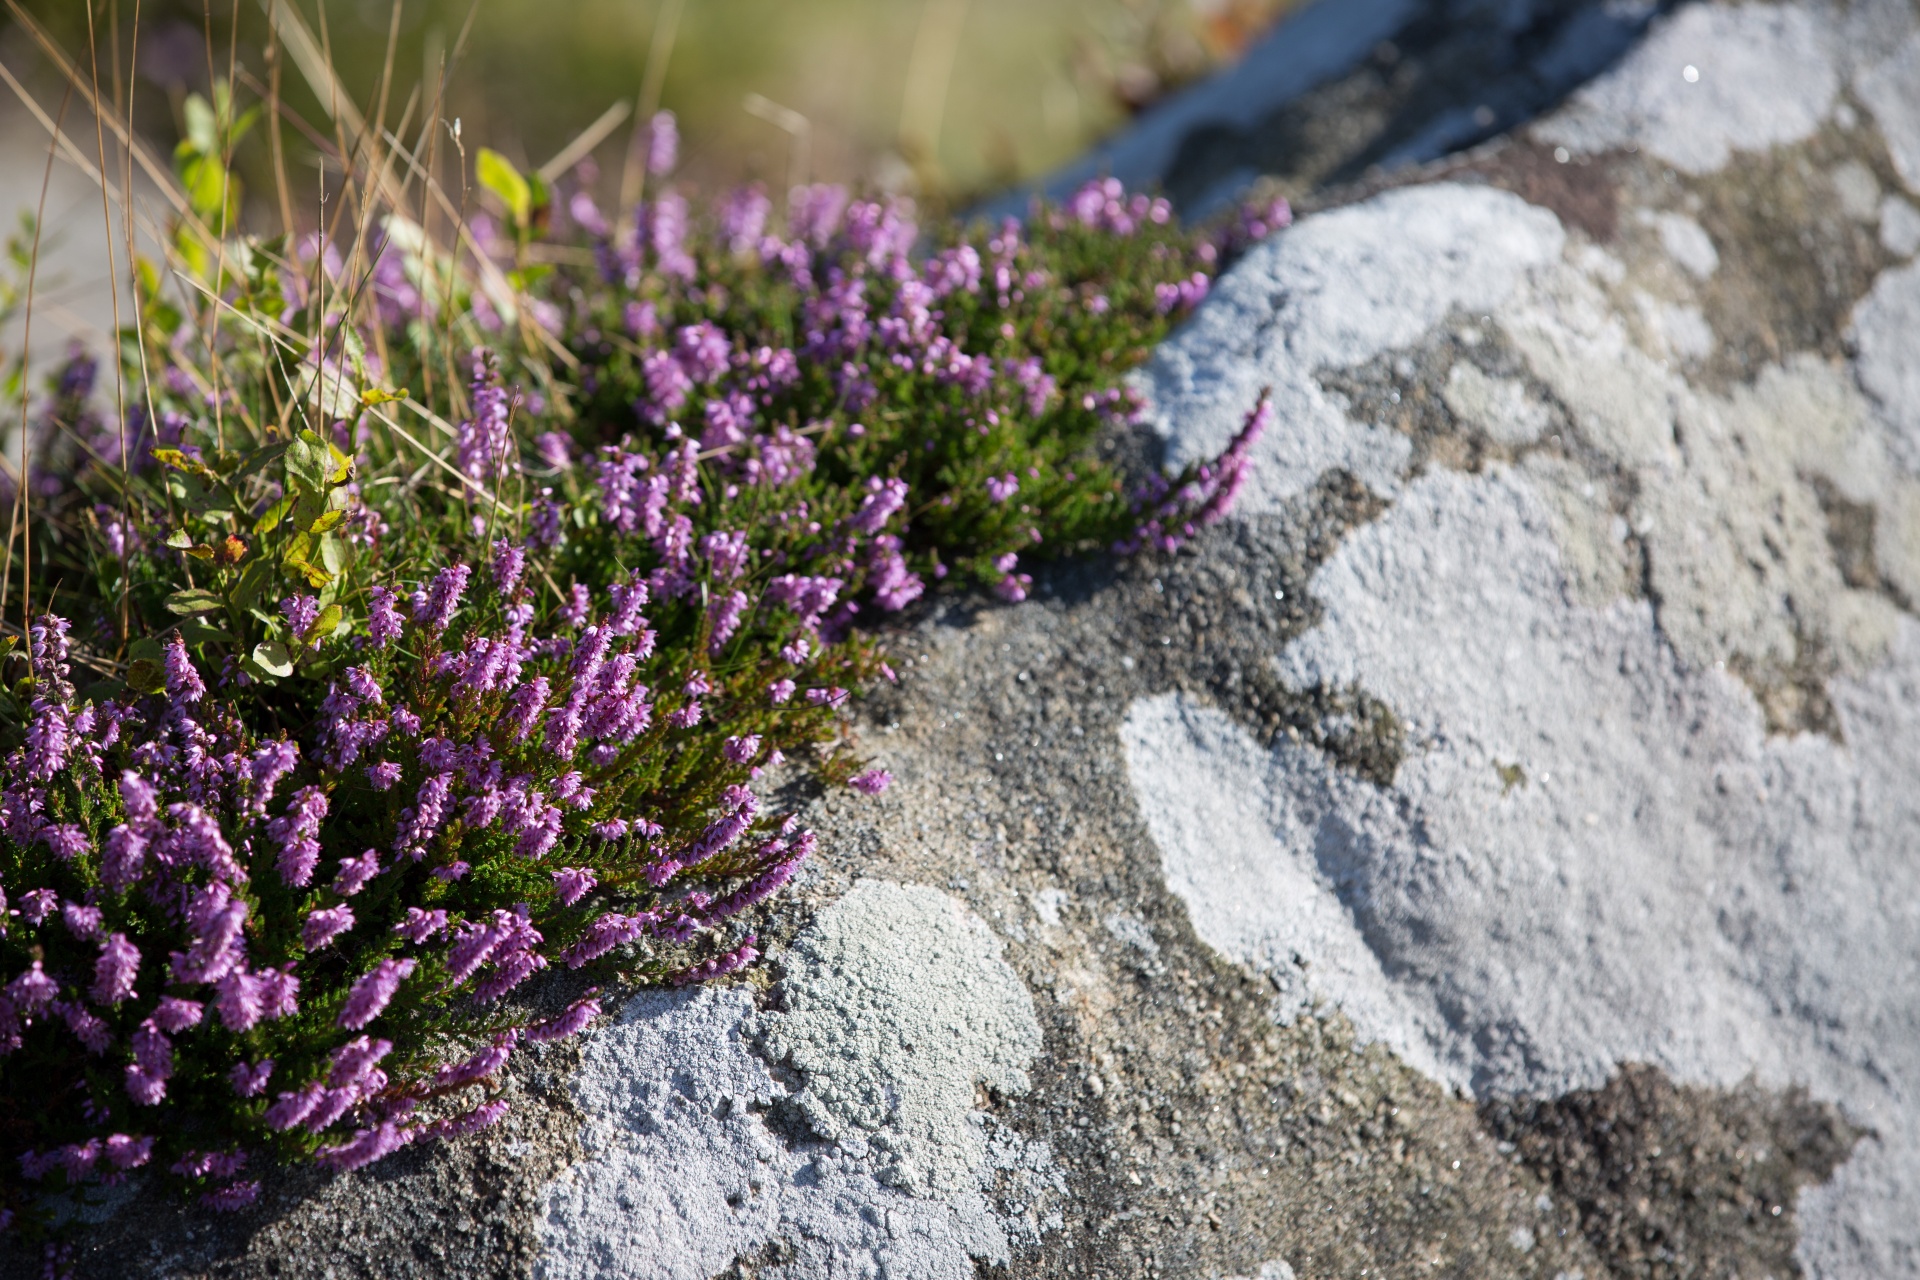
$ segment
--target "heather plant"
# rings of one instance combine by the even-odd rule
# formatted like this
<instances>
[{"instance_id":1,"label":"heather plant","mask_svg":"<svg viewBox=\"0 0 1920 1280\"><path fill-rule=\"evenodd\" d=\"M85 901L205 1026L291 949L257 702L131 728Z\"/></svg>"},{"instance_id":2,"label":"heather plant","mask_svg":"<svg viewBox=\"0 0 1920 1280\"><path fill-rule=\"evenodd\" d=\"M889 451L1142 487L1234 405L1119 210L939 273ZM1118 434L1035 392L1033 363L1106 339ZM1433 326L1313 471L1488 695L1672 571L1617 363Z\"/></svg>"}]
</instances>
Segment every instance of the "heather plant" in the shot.
<instances>
[{"instance_id":1,"label":"heather plant","mask_svg":"<svg viewBox=\"0 0 1920 1280\"><path fill-rule=\"evenodd\" d=\"M1265 407L1216 464L1130 486L1098 447L1138 414L1122 376L1201 297L1222 245L1178 230L1165 203L1102 181L1018 224L917 228L910 205L816 185L791 192L782 219L758 189L701 209L669 183L677 140L669 117L651 121L653 194L634 211L603 213L584 182L553 187L488 151L475 156L485 207L458 209L436 239L419 215L447 193L393 178L420 158L365 140L335 157L355 178L333 220L296 238L248 235L229 159L256 121L225 90L188 106L168 271L140 263L116 369L77 354L31 406L0 604L22 623L1 640L0 1220L38 1229L47 1193L162 1170L214 1209L245 1207L276 1160L356 1169L411 1143L459 1137L499 1120L498 1075L518 1046L576 1035L599 1013L600 983L690 984L736 973L758 957L753 920L816 848L767 784L779 778L877 793L890 779L858 758L847 730L849 702L888 668L884 624L931 590L981 590L1017 602L1047 554L1173 548L1232 501Z\"/></svg>"}]
</instances>

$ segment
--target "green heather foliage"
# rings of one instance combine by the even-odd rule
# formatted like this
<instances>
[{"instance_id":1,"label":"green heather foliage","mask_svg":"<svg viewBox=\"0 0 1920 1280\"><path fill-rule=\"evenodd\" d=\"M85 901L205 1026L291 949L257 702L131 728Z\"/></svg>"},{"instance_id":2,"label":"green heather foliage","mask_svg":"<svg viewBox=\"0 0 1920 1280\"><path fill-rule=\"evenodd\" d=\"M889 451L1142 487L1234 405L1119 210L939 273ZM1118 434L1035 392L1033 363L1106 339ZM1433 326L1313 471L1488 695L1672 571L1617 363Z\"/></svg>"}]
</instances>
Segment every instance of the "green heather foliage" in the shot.
<instances>
[{"instance_id":1,"label":"green heather foliage","mask_svg":"<svg viewBox=\"0 0 1920 1280\"><path fill-rule=\"evenodd\" d=\"M34 406L26 484L4 494L17 518L0 608L22 621L0 649L0 830L0 1209L17 1228L41 1229L47 1191L163 1169L214 1208L244 1207L274 1160L356 1168L411 1142L460 1136L500 1117L490 1090L515 1044L577 1034L600 1011L591 982L687 983L734 973L757 956L751 921L815 845L753 785L766 771L874 793L889 781L847 749L847 703L887 669L884 620L934 588L1023 597L1037 556L1175 544L1232 499L1260 414L1222 463L1130 495L1095 446L1136 412L1120 379L1201 295L1220 248L1177 230L1163 204L1101 183L1017 226L916 229L909 207L819 186L794 191L782 225L754 190L699 214L670 186L612 226L583 191L553 191L486 151L476 166L492 210L460 219L456 251L437 244L389 193L295 243L243 234L226 158L254 120L222 93L190 103L170 264L143 266L115 371L76 356ZM671 120L653 127L655 180L672 170Z\"/></svg>"}]
</instances>

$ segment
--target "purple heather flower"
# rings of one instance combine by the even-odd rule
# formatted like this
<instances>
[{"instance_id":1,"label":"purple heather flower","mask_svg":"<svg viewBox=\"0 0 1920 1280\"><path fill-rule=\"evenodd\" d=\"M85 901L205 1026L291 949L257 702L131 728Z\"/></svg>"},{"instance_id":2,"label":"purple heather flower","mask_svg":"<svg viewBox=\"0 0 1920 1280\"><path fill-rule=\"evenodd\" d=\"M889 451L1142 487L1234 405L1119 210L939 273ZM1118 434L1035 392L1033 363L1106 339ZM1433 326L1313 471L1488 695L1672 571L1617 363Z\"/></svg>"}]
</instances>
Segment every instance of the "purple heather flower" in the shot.
<instances>
[{"instance_id":1,"label":"purple heather flower","mask_svg":"<svg viewBox=\"0 0 1920 1280\"><path fill-rule=\"evenodd\" d=\"M248 1208L258 1200L262 1185L258 1179L230 1183L205 1192L197 1199L200 1205L216 1212L237 1212Z\"/></svg>"},{"instance_id":2,"label":"purple heather flower","mask_svg":"<svg viewBox=\"0 0 1920 1280\"><path fill-rule=\"evenodd\" d=\"M153 1106L165 1099L167 1076L157 1075L135 1062L127 1066L124 1075L126 1092L136 1105Z\"/></svg>"},{"instance_id":3,"label":"purple heather flower","mask_svg":"<svg viewBox=\"0 0 1920 1280\"><path fill-rule=\"evenodd\" d=\"M414 944L423 944L429 939L446 931L448 924L448 912L444 909L427 910L417 907L409 907L404 921L394 926L395 932Z\"/></svg>"},{"instance_id":4,"label":"purple heather flower","mask_svg":"<svg viewBox=\"0 0 1920 1280\"><path fill-rule=\"evenodd\" d=\"M35 960L28 969L7 985L6 995L16 1009L22 1012L31 1013L48 1005L58 993L58 985L43 972L41 961Z\"/></svg>"},{"instance_id":5,"label":"purple heather flower","mask_svg":"<svg viewBox=\"0 0 1920 1280\"><path fill-rule=\"evenodd\" d=\"M517 950L508 954L496 955L491 972L474 986L473 997L477 1003L489 1003L498 999L546 967L548 963L545 957L529 950ZM531 936L537 942L540 936L536 933Z\"/></svg>"},{"instance_id":6,"label":"purple heather flower","mask_svg":"<svg viewBox=\"0 0 1920 1280\"><path fill-rule=\"evenodd\" d=\"M338 935L351 929L355 923L354 915L349 905L341 904L330 908L317 908L310 912L302 928L302 943L310 951L318 950L330 944Z\"/></svg>"},{"instance_id":7,"label":"purple heather flower","mask_svg":"<svg viewBox=\"0 0 1920 1280\"><path fill-rule=\"evenodd\" d=\"M440 830L445 815L452 778L451 772L441 772L424 781L416 797L416 804L402 812L400 824L393 846L394 853L418 860L424 855L426 843Z\"/></svg>"},{"instance_id":8,"label":"purple heather flower","mask_svg":"<svg viewBox=\"0 0 1920 1280\"><path fill-rule=\"evenodd\" d=\"M298 1011L298 994L301 981L291 973L291 966L285 969L270 968L256 973L256 992L260 1001L264 1018L277 1019L291 1016Z\"/></svg>"},{"instance_id":9,"label":"purple heather flower","mask_svg":"<svg viewBox=\"0 0 1920 1280\"><path fill-rule=\"evenodd\" d=\"M630 917L610 912L594 921L583 938L565 951L561 957L570 967L576 969L621 945L639 937L654 917L648 916Z\"/></svg>"},{"instance_id":10,"label":"purple heather flower","mask_svg":"<svg viewBox=\"0 0 1920 1280\"><path fill-rule=\"evenodd\" d=\"M328 799L319 787L306 787L296 792L287 814L268 823L268 834L280 847L277 866L284 883L294 887L305 887L311 880L320 852L317 836L320 823L328 811Z\"/></svg>"},{"instance_id":11,"label":"purple heather flower","mask_svg":"<svg viewBox=\"0 0 1920 1280\"><path fill-rule=\"evenodd\" d=\"M722 749L724 757L733 763L743 765L749 763L758 753L761 743L760 735L741 735L727 738Z\"/></svg>"},{"instance_id":12,"label":"purple heather flower","mask_svg":"<svg viewBox=\"0 0 1920 1280\"><path fill-rule=\"evenodd\" d=\"M476 480L495 480L516 469L510 422L511 410L507 394L501 385L496 357L484 348L475 348L472 357L472 374L469 389L472 417L460 423L456 433L457 463L460 470Z\"/></svg>"},{"instance_id":13,"label":"purple heather flower","mask_svg":"<svg viewBox=\"0 0 1920 1280\"><path fill-rule=\"evenodd\" d=\"M497 539L493 545L492 573L496 589L502 597L511 597L515 592L525 568L525 550L505 539Z\"/></svg>"},{"instance_id":14,"label":"purple heather flower","mask_svg":"<svg viewBox=\"0 0 1920 1280\"><path fill-rule=\"evenodd\" d=\"M382 648L398 637L403 629L403 621L398 609L396 593L384 586L375 586L370 593L368 628L370 638L376 647Z\"/></svg>"},{"instance_id":15,"label":"purple heather flower","mask_svg":"<svg viewBox=\"0 0 1920 1280\"><path fill-rule=\"evenodd\" d=\"M350 897L358 893L380 871L378 850L368 849L357 858L342 859L332 885L335 892L344 897Z\"/></svg>"},{"instance_id":16,"label":"purple heather flower","mask_svg":"<svg viewBox=\"0 0 1920 1280\"><path fill-rule=\"evenodd\" d=\"M791 698L797 687L791 679L783 678L774 682L768 687L771 702L776 705L783 705Z\"/></svg>"},{"instance_id":17,"label":"purple heather flower","mask_svg":"<svg viewBox=\"0 0 1920 1280\"><path fill-rule=\"evenodd\" d=\"M739 946L730 951L701 963L672 976L670 980L672 985L681 986L706 981L733 973L758 959L757 938L753 935L748 935Z\"/></svg>"},{"instance_id":18,"label":"purple heather flower","mask_svg":"<svg viewBox=\"0 0 1920 1280\"><path fill-rule=\"evenodd\" d=\"M589 830L593 835L602 840L613 840L625 837L629 830L629 824L623 819L613 818L592 825Z\"/></svg>"},{"instance_id":19,"label":"purple heather flower","mask_svg":"<svg viewBox=\"0 0 1920 1280\"><path fill-rule=\"evenodd\" d=\"M446 883L453 883L465 877L471 871L471 864L463 860L456 860L450 863L432 869L429 874Z\"/></svg>"},{"instance_id":20,"label":"purple heather flower","mask_svg":"<svg viewBox=\"0 0 1920 1280\"><path fill-rule=\"evenodd\" d=\"M119 791L127 821L136 828L147 826L156 820L159 812L156 789L139 774L131 770L122 772L119 784Z\"/></svg>"},{"instance_id":21,"label":"purple heather flower","mask_svg":"<svg viewBox=\"0 0 1920 1280\"><path fill-rule=\"evenodd\" d=\"M709 609L710 634L708 648L710 654L718 655L739 628L749 605L749 598L744 591L735 591L725 596L714 599Z\"/></svg>"},{"instance_id":22,"label":"purple heather flower","mask_svg":"<svg viewBox=\"0 0 1920 1280\"><path fill-rule=\"evenodd\" d=\"M563 433L550 431L537 435L534 441L535 452L547 466L556 469L564 469L572 466L572 439Z\"/></svg>"},{"instance_id":23,"label":"purple heather flower","mask_svg":"<svg viewBox=\"0 0 1920 1280\"><path fill-rule=\"evenodd\" d=\"M862 499L860 507L850 519L850 524L856 529L869 534L878 533L895 514L905 506L909 491L907 483L897 478L884 480L873 476L868 483L868 492Z\"/></svg>"},{"instance_id":24,"label":"purple heather flower","mask_svg":"<svg viewBox=\"0 0 1920 1280\"><path fill-rule=\"evenodd\" d=\"M857 791L867 795L876 795L886 790L893 780L891 774L883 769L873 769L854 776L849 780L849 785Z\"/></svg>"},{"instance_id":25,"label":"purple heather flower","mask_svg":"<svg viewBox=\"0 0 1920 1280\"><path fill-rule=\"evenodd\" d=\"M997 504L1006 502L1018 490L1019 484L1017 476L1012 472L1000 477L988 477L985 483L991 501Z\"/></svg>"},{"instance_id":26,"label":"purple heather flower","mask_svg":"<svg viewBox=\"0 0 1920 1280\"><path fill-rule=\"evenodd\" d=\"M102 913L99 907L67 902L61 907L63 920L69 932L78 939L89 941L99 939L102 927Z\"/></svg>"},{"instance_id":27,"label":"purple heather flower","mask_svg":"<svg viewBox=\"0 0 1920 1280\"><path fill-rule=\"evenodd\" d=\"M267 744L253 755L250 767L250 776L254 789L248 808L256 815L264 813L280 780L296 766L299 754L297 746L292 742L281 740ZM123 797L125 793L125 785L123 781Z\"/></svg>"},{"instance_id":28,"label":"purple heather flower","mask_svg":"<svg viewBox=\"0 0 1920 1280\"><path fill-rule=\"evenodd\" d=\"M402 1127L397 1121L389 1120L372 1127L358 1130L347 1143L321 1148L315 1156L317 1162L337 1172L345 1172L365 1167L400 1149L413 1140L417 1133L415 1129Z\"/></svg>"},{"instance_id":29,"label":"purple heather flower","mask_svg":"<svg viewBox=\"0 0 1920 1280\"><path fill-rule=\"evenodd\" d=\"M466 1136L491 1126L503 1118L510 1107L505 1099L495 1099L467 1112L433 1123L421 1131L421 1136L446 1140L451 1140Z\"/></svg>"},{"instance_id":30,"label":"purple heather flower","mask_svg":"<svg viewBox=\"0 0 1920 1280\"><path fill-rule=\"evenodd\" d=\"M702 717L703 707L697 699L667 715L666 720L669 726L676 729L686 729L697 725Z\"/></svg>"},{"instance_id":31,"label":"purple heather flower","mask_svg":"<svg viewBox=\"0 0 1920 1280\"><path fill-rule=\"evenodd\" d=\"M662 275L687 280L695 274L696 264L685 248L688 222L688 212L686 200L676 192L669 190L658 196L642 214L648 243L653 252L657 268Z\"/></svg>"},{"instance_id":32,"label":"purple heather flower","mask_svg":"<svg viewBox=\"0 0 1920 1280\"><path fill-rule=\"evenodd\" d=\"M199 1002L168 996L159 1000L151 1019L164 1033L173 1034L197 1027L204 1018L204 1005Z\"/></svg>"},{"instance_id":33,"label":"purple heather flower","mask_svg":"<svg viewBox=\"0 0 1920 1280\"><path fill-rule=\"evenodd\" d=\"M30 926L37 926L56 909L58 902L58 893L54 890L47 887L26 892L21 897L20 912Z\"/></svg>"},{"instance_id":34,"label":"purple heather flower","mask_svg":"<svg viewBox=\"0 0 1920 1280\"><path fill-rule=\"evenodd\" d=\"M377 680L364 666L349 666L344 673L348 690L363 703L372 706L379 706L384 704L383 695Z\"/></svg>"},{"instance_id":35,"label":"purple heather flower","mask_svg":"<svg viewBox=\"0 0 1920 1280\"><path fill-rule=\"evenodd\" d=\"M94 981L90 993L95 1003L106 1006L116 1005L132 997L142 954L127 938L125 934L115 932L102 944L100 957L96 960Z\"/></svg>"},{"instance_id":36,"label":"purple heather flower","mask_svg":"<svg viewBox=\"0 0 1920 1280\"><path fill-rule=\"evenodd\" d=\"M143 870L147 842L123 824L115 827L108 833L105 852L101 865L101 878L106 887L115 891L122 891L138 880Z\"/></svg>"},{"instance_id":37,"label":"purple heather flower","mask_svg":"<svg viewBox=\"0 0 1920 1280\"><path fill-rule=\"evenodd\" d=\"M205 692L204 683L187 655L183 639L177 634L170 638L165 655L166 687L170 698L177 704L188 704L201 700Z\"/></svg>"},{"instance_id":38,"label":"purple heather flower","mask_svg":"<svg viewBox=\"0 0 1920 1280\"><path fill-rule=\"evenodd\" d=\"M557 1017L528 1027L525 1032L525 1038L531 1042L538 1043L567 1038L578 1034L602 1013L599 1001L591 995L570 1005L566 1011Z\"/></svg>"},{"instance_id":39,"label":"purple heather flower","mask_svg":"<svg viewBox=\"0 0 1920 1280\"><path fill-rule=\"evenodd\" d=\"M281 614L288 624L292 635L297 638L303 637L314 624L320 612L320 602L316 597L296 594L282 599L279 606Z\"/></svg>"},{"instance_id":40,"label":"purple heather flower","mask_svg":"<svg viewBox=\"0 0 1920 1280\"><path fill-rule=\"evenodd\" d=\"M762 189L756 185L737 189L723 203L720 214L720 230L730 252L736 256L752 252L760 244L772 206L771 201Z\"/></svg>"},{"instance_id":41,"label":"purple heather flower","mask_svg":"<svg viewBox=\"0 0 1920 1280\"><path fill-rule=\"evenodd\" d=\"M120 1132L108 1136L104 1144L104 1153L110 1163L118 1170L125 1172L145 1165L150 1159L155 1140L152 1136L135 1137Z\"/></svg>"},{"instance_id":42,"label":"purple heather flower","mask_svg":"<svg viewBox=\"0 0 1920 1280\"><path fill-rule=\"evenodd\" d=\"M63 824L43 828L41 837L60 861L69 861L90 850L90 843L83 828L70 824Z\"/></svg>"},{"instance_id":43,"label":"purple heather flower","mask_svg":"<svg viewBox=\"0 0 1920 1280\"><path fill-rule=\"evenodd\" d=\"M845 187L834 184L819 184L811 186L796 186L789 195L789 222L793 239L810 241L817 247L824 247L838 229L848 201L848 193Z\"/></svg>"},{"instance_id":44,"label":"purple heather flower","mask_svg":"<svg viewBox=\"0 0 1920 1280\"><path fill-rule=\"evenodd\" d=\"M228 1075L228 1079L236 1095L245 1098L256 1097L263 1093L274 1070L275 1062L270 1058L251 1065L244 1061L236 1062Z\"/></svg>"},{"instance_id":45,"label":"purple heather flower","mask_svg":"<svg viewBox=\"0 0 1920 1280\"><path fill-rule=\"evenodd\" d=\"M367 1025L387 1007L403 981L414 972L417 963L411 959L390 959L382 961L373 969L355 981L337 1021L342 1028L357 1030Z\"/></svg>"},{"instance_id":46,"label":"purple heather flower","mask_svg":"<svg viewBox=\"0 0 1920 1280\"><path fill-rule=\"evenodd\" d=\"M444 1089L458 1088L488 1078L504 1067L520 1034L517 1030L497 1034L488 1047L477 1052L459 1063L441 1066L432 1078L434 1087Z\"/></svg>"},{"instance_id":47,"label":"purple heather flower","mask_svg":"<svg viewBox=\"0 0 1920 1280\"><path fill-rule=\"evenodd\" d=\"M574 867L565 867L551 872L558 902L565 907L572 907L597 885L597 879L590 870Z\"/></svg>"},{"instance_id":48,"label":"purple heather flower","mask_svg":"<svg viewBox=\"0 0 1920 1280\"><path fill-rule=\"evenodd\" d=\"M113 1044L113 1036L106 1023L78 1003L55 1001L52 1010L62 1017L69 1029L90 1053L96 1055L105 1053Z\"/></svg>"},{"instance_id":49,"label":"purple heather flower","mask_svg":"<svg viewBox=\"0 0 1920 1280\"><path fill-rule=\"evenodd\" d=\"M264 1011L262 984L259 979L239 968L233 968L216 983L215 1005L223 1025L231 1031L242 1032L249 1030L260 1021Z\"/></svg>"},{"instance_id":50,"label":"purple heather flower","mask_svg":"<svg viewBox=\"0 0 1920 1280\"><path fill-rule=\"evenodd\" d=\"M448 626L471 576L472 569L464 564L456 564L441 570L434 579L429 591L415 594L412 611L413 620L437 636Z\"/></svg>"},{"instance_id":51,"label":"purple heather flower","mask_svg":"<svg viewBox=\"0 0 1920 1280\"><path fill-rule=\"evenodd\" d=\"M366 768L365 773L375 791L384 792L392 788L398 781L401 775L401 766L394 762L384 761Z\"/></svg>"},{"instance_id":52,"label":"purple heather flower","mask_svg":"<svg viewBox=\"0 0 1920 1280\"><path fill-rule=\"evenodd\" d=\"M801 628L813 630L819 619L837 600L844 585L843 579L832 577L813 577L788 574L775 578L766 589L766 598L772 603L790 608L799 616Z\"/></svg>"},{"instance_id":53,"label":"purple heather flower","mask_svg":"<svg viewBox=\"0 0 1920 1280\"><path fill-rule=\"evenodd\" d=\"M646 163L648 173L655 176L666 176L677 166L679 138L675 113L664 109L655 113L649 121L649 143Z\"/></svg>"},{"instance_id":54,"label":"purple heather flower","mask_svg":"<svg viewBox=\"0 0 1920 1280\"><path fill-rule=\"evenodd\" d=\"M326 1092L326 1087L316 1081L297 1092L282 1092L274 1103L267 1108L263 1118L269 1129L283 1132L303 1123L320 1105Z\"/></svg>"}]
</instances>

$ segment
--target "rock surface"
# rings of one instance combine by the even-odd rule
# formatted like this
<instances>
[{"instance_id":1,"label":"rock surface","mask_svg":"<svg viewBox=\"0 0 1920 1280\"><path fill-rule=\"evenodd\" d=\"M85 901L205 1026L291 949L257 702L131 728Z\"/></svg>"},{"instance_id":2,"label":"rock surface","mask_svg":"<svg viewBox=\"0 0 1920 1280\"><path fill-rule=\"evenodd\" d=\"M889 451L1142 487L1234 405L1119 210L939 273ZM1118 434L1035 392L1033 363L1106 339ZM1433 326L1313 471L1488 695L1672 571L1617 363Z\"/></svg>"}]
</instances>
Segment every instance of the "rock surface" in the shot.
<instances>
[{"instance_id":1,"label":"rock surface","mask_svg":"<svg viewBox=\"0 0 1920 1280\"><path fill-rule=\"evenodd\" d=\"M515 1120L467 1148L405 1154L362 1175L281 1185L247 1222L212 1221L132 1196L74 1261L92 1274L902 1277L1920 1276L1920 394L1920 15L1904 0L1682 6L1556 114L1481 149L1316 199L1322 210L1248 255L1139 376L1170 462L1217 450L1264 387L1281 411L1237 514L1176 558L1058 566L1021 607L947 603L890 639L902 680L863 708L858 744L898 779L882 798L783 792L821 832L825 857L766 927L770 967L731 987L636 997L578 1047L533 1054L514 1072Z\"/></svg>"}]
</instances>

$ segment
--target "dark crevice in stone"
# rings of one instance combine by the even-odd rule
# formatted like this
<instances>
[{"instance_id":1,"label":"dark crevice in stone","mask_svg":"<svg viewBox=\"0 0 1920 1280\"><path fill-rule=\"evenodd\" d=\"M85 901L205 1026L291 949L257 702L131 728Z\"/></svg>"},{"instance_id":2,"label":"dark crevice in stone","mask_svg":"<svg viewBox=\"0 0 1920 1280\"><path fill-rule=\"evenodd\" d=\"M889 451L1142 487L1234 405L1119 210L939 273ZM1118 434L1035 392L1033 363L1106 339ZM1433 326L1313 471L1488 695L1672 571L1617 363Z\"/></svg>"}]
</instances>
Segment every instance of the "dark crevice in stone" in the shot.
<instances>
[{"instance_id":1,"label":"dark crevice in stone","mask_svg":"<svg viewBox=\"0 0 1920 1280\"><path fill-rule=\"evenodd\" d=\"M1629 1063L1600 1089L1577 1091L1552 1099L1509 1099L1484 1102L1480 1112L1489 1129L1512 1148L1513 1159L1531 1169L1578 1209L1579 1228L1616 1276L1659 1280L1801 1274L1794 1256L1797 1234L1793 1210L1800 1188L1825 1181L1865 1135L1829 1105L1813 1101L1801 1087L1773 1093L1750 1082L1728 1091L1677 1086L1656 1067Z\"/></svg>"},{"instance_id":2,"label":"dark crevice in stone","mask_svg":"<svg viewBox=\"0 0 1920 1280\"><path fill-rule=\"evenodd\" d=\"M1827 539L1843 581L1853 589L1879 593L1905 612L1915 613L1915 603L1880 571L1876 549L1879 512L1872 504L1851 502L1826 476L1808 475L1802 478L1815 492L1827 524Z\"/></svg>"},{"instance_id":3,"label":"dark crevice in stone","mask_svg":"<svg viewBox=\"0 0 1920 1280\"><path fill-rule=\"evenodd\" d=\"M1838 665L1829 645L1817 636L1797 629L1792 663L1762 662L1738 653L1728 660L1727 668L1747 686L1761 706L1770 735L1815 733L1844 744L1843 728L1828 691L1830 679L1837 673Z\"/></svg>"}]
</instances>

